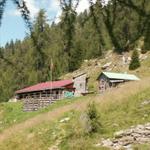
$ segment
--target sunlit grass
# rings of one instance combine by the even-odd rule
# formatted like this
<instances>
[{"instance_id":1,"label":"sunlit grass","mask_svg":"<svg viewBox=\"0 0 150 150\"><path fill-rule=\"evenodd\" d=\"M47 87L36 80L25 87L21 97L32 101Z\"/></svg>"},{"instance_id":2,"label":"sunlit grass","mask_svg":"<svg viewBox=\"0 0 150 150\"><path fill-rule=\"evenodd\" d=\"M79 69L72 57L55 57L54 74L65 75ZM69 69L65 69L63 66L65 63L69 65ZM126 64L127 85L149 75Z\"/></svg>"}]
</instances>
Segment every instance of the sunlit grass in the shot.
<instances>
[{"instance_id":1,"label":"sunlit grass","mask_svg":"<svg viewBox=\"0 0 150 150\"><path fill-rule=\"evenodd\" d=\"M52 104L46 108L41 109L37 111L31 112L24 112L23 109L23 104L22 102L12 103L1 103L0 106L0 132L1 132L5 129L15 124L19 123L35 116L39 114L48 112L60 107L71 104L78 101L82 100L84 98L73 98L69 99L66 99L58 101Z\"/></svg>"},{"instance_id":2,"label":"sunlit grass","mask_svg":"<svg viewBox=\"0 0 150 150\"><path fill-rule=\"evenodd\" d=\"M56 144L59 139L62 141L59 144L59 148L62 150L94 150L107 150L107 148L95 147L95 144L99 143L101 138L109 138L113 137L114 132L124 129L129 128L134 125L150 122L150 105L142 105L142 101L150 100L150 79L146 79L139 82L133 82L123 85L123 87L118 89L112 89L113 91L109 91L102 95L93 95L85 97L78 98L79 102L83 102L79 109L72 110L64 114L63 113L61 117L57 118L52 122L46 121L26 129L22 133L17 133L11 137L7 139L0 144L0 149L6 150L8 149L21 150L25 150L29 149L33 150L37 149L46 150L50 147ZM85 114L87 103L84 106L83 104L88 101L95 101L98 110L100 115L100 121L102 124L102 128L103 128L102 132L91 136L87 136L84 132L84 130L81 124L82 118L81 120L81 115ZM148 145L135 145L135 150L137 146L137 148L143 150L148 150ZM47 110L41 110L41 112L32 112L35 113L39 113L48 111L52 110L58 106L57 104L53 104L57 106L47 108ZM69 121L64 123L60 123L60 119L65 117L69 117L70 119ZM65 103L73 103L69 101ZM64 103L59 105L61 107Z\"/></svg>"}]
</instances>

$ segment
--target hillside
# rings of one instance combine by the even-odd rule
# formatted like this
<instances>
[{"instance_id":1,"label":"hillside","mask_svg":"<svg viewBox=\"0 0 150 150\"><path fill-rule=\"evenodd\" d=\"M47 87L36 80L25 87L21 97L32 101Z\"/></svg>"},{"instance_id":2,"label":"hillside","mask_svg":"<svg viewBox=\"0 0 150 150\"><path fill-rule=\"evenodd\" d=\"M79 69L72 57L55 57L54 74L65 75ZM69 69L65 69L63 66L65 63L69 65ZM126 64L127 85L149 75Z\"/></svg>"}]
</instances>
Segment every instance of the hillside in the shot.
<instances>
[{"instance_id":1,"label":"hillside","mask_svg":"<svg viewBox=\"0 0 150 150\"><path fill-rule=\"evenodd\" d=\"M35 112L28 113L22 112L22 103L2 103L0 106L1 109L0 114L0 149L5 150L13 149L16 150L25 150L29 149L34 150L36 149L43 150L98 150L96 149L103 150L108 149L101 146L101 141L108 138L113 138L114 133L121 130L127 129L140 124L145 124L150 122L150 79L149 77L150 73L150 54L148 53L142 56L141 61L142 66L138 69L131 72L137 74L141 79L141 81L137 82L126 83L119 88L113 89L101 95L97 94L82 97L59 101L59 102L53 104L47 108L39 111ZM114 54L111 51L107 53L105 58L101 59L85 60L80 69L72 73L67 74L60 78L70 78L76 74L83 72L87 72L90 77L89 84L89 88L96 91L96 79L99 74L102 70L100 69L107 63L112 62L110 66L106 69L113 71L124 72L130 72L128 68L128 64L122 66L122 56ZM100 115L100 121L102 125L102 130L95 134L91 135L85 134L86 128L86 121L84 117L87 110L87 106L91 101L95 101L98 112ZM133 149L144 150L149 150L150 144L148 143L137 143L134 145L133 143ZM126 53L126 55L131 56L131 53ZM116 66L113 68L114 64Z\"/></svg>"},{"instance_id":2,"label":"hillside","mask_svg":"<svg viewBox=\"0 0 150 150\"><path fill-rule=\"evenodd\" d=\"M130 58L131 58L132 52L133 51L124 53L121 55L119 55L115 53L112 52L114 51L109 51L105 54L104 58L98 59L84 60L84 62L79 69L73 72L69 73L66 74L61 77L61 79L69 79L76 75L84 72L87 73L90 78L89 79L89 89L92 90L97 91L97 81L96 81L100 73L103 71L118 72L135 74L136 75L142 79L146 77L149 77L150 73L150 52L148 52L145 54L140 54L139 58L140 56L141 67L137 69L134 71L129 70L129 60L128 62L124 64L123 57ZM105 68L107 69L102 69L103 67L104 66L109 66Z\"/></svg>"},{"instance_id":3,"label":"hillside","mask_svg":"<svg viewBox=\"0 0 150 150\"><path fill-rule=\"evenodd\" d=\"M0 150L150 150L150 0L59 0L47 0L43 1L27 0L2 0L0 3L0 27L2 30L2 42L6 40L7 43L3 46L0 45ZM26 33L24 34L22 29L23 25L19 20L18 14L22 17L26 26ZM103 73L100 77L99 86L97 80L99 73L108 72L129 73L127 74L107 73ZM87 73L82 76L73 77L81 73ZM21 101L12 103L17 97ZM67 81L59 81L62 79L71 79ZM87 90L87 80L88 82L88 93ZM2 26L3 22L6 29ZM15 26L11 23L17 23ZM35 112L26 112L33 110ZM13 38L9 42L10 37ZM14 10L13 3L16 9ZM20 27L17 25L21 23ZM9 37L7 33L11 34ZM128 74L135 74L136 76ZM100 93L99 90L104 91ZM78 96L84 94L85 96Z\"/></svg>"},{"instance_id":4,"label":"hillside","mask_svg":"<svg viewBox=\"0 0 150 150\"><path fill-rule=\"evenodd\" d=\"M79 69L81 64L85 61L85 65L90 67L91 64L94 64L91 71L95 71L95 75L94 82L98 72L94 70L96 63L94 59L104 58L109 49L116 53L120 54L128 52L132 52L132 50L139 49L145 52L150 50L150 24L149 26L150 1L148 0L140 1L132 0L132 6L129 0L126 1L122 0L111 0L103 8L103 0L92 3L96 0L85 0L89 5L89 9L79 13L75 12L78 10L74 7L74 2L77 4L76 7L80 4L79 0L70 1L64 0L60 4L62 10L60 16L60 22L56 23L49 20L47 13L42 9L38 12L35 18L30 23L28 16L27 18L22 16L28 26L32 27L32 32L27 34L22 40L12 40L2 47L0 47L0 98L0 102L7 102L10 98L14 96L14 91L36 84L40 82L45 82L51 80L51 79L56 80L62 75ZM113 65L110 69L119 71L121 70L126 71L126 66L123 70L121 66L119 66L115 69L115 63L118 63L118 57L121 61L120 56L115 56L113 61ZM108 57L100 63L110 63L109 57L112 57L108 55ZM93 85L89 85L91 89L94 89ZM86 61L91 59L95 62Z\"/></svg>"},{"instance_id":5,"label":"hillside","mask_svg":"<svg viewBox=\"0 0 150 150\"><path fill-rule=\"evenodd\" d=\"M32 149L40 149L45 150L49 147L53 146L59 141L59 149L71 149L76 150L81 149L98 149L93 146L99 142L101 138L112 137L113 133L117 131L131 127L132 125L143 124L149 122L150 120L149 112L150 108L149 103L143 105L144 102L148 102L150 97L150 79L148 78L135 84L131 83L125 85L121 88L110 91L102 95L92 95L94 96L83 97L77 101L72 102L72 104L67 104L54 109L47 113L42 113L24 121L18 124L11 126L0 133L0 137L1 141L0 145L0 149L7 150L9 149L24 150L31 148ZM101 118L101 122L103 126L103 132L99 134L93 135L92 137L84 135L84 126L82 126L82 120L80 120L86 109L88 103L93 100L96 102ZM70 119L70 120L63 123L59 122L66 117ZM142 145L143 149L148 146L143 146Z\"/></svg>"}]
</instances>

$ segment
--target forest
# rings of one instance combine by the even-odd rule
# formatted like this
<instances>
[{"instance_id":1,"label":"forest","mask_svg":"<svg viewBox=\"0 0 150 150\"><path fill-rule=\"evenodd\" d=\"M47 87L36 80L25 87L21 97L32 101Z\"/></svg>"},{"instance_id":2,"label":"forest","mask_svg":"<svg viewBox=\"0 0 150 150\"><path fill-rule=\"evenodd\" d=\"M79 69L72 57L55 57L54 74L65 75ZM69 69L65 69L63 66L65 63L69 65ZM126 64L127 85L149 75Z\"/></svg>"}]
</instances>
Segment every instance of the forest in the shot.
<instances>
[{"instance_id":1,"label":"forest","mask_svg":"<svg viewBox=\"0 0 150 150\"><path fill-rule=\"evenodd\" d=\"M8 101L14 94L15 90L37 83L52 80L57 80L62 75L68 72L71 72L79 68L82 63L85 59L99 58L103 58L108 50L112 50L116 53L120 54L126 51L134 50L138 40L144 40L144 45L140 48L145 52L150 50L150 0L110 0L106 6L102 0L97 0L95 4L92 0L89 0L90 7L82 13L77 14L76 10L77 6L80 1L64 0L60 0L60 4L62 11L59 23L52 22L50 25L48 21L45 10L41 9L31 26L29 21L27 9L22 10L21 6L17 0L13 0L20 10L21 9L23 18L30 31L26 36L23 41L18 40L7 43L4 47L0 47L0 102ZM0 24L2 23L2 16L6 1L2 1L0 4Z\"/></svg>"}]
</instances>

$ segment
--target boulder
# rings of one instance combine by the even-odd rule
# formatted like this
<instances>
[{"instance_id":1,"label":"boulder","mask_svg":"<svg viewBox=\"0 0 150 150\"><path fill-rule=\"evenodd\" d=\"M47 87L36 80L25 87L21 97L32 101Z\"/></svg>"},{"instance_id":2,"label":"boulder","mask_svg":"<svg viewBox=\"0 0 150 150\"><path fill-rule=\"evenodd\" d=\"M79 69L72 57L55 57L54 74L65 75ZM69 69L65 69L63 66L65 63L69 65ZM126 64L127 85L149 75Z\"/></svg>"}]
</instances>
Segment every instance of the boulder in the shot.
<instances>
[{"instance_id":1,"label":"boulder","mask_svg":"<svg viewBox=\"0 0 150 150\"><path fill-rule=\"evenodd\" d=\"M60 123L67 122L71 119L68 117L66 118L64 118L59 121Z\"/></svg>"},{"instance_id":2,"label":"boulder","mask_svg":"<svg viewBox=\"0 0 150 150\"><path fill-rule=\"evenodd\" d=\"M111 67L109 66L113 63L111 62L109 62L107 63L102 66L102 69L107 69L109 67Z\"/></svg>"},{"instance_id":3,"label":"boulder","mask_svg":"<svg viewBox=\"0 0 150 150\"><path fill-rule=\"evenodd\" d=\"M113 142L109 139L104 140L102 141L102 145L106 147L109 147L113 146Z\"/></svg>"}]
</instances>

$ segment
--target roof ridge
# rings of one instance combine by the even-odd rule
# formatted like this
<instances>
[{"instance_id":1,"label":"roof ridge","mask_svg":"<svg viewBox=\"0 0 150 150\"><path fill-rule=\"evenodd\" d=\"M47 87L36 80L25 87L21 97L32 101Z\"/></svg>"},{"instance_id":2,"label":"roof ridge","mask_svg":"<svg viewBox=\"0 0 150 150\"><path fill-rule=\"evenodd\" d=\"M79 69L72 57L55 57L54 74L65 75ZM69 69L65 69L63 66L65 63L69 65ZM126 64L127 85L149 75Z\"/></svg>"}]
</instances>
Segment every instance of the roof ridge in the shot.
<instances>
[{"instance_id":1,"label":"roof ridge","mask_svg":"<svg viewBox=\"0 0 150 150\"><path fill-rule=\"evenodd\" d=\"M140 80L137 76L133 74L123 73L107 72L102 72L103 74L109 78L115 79L119 79L130 80Z\"/></svg>"},{"instance_id":2,"label":"roof ridge","mask_svg":"<svg viewBox=\"0 0 150 150\"><path fill-rule=\"evenodd\" d=\"M63 87L73 83L73 80L61 80L57 81L51 81L43 82L33 85L27 87L16 91L15 93L21 93L26 92L39 91L45 89L49 89L53 88L51 89L55 88L54 89L59 87ZM50 84L51 82L53 87L49 87L51 86Z\"/></svg>"}]
</instances>

